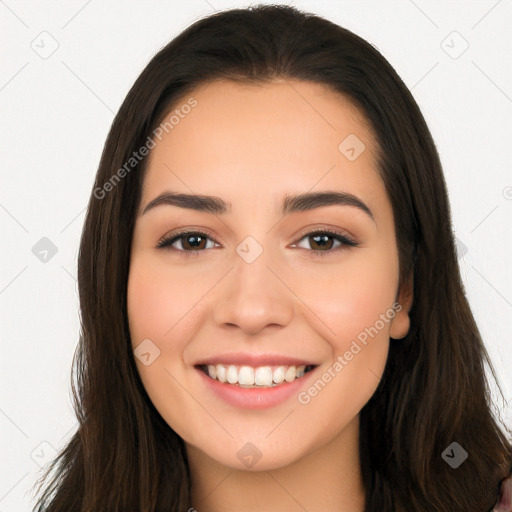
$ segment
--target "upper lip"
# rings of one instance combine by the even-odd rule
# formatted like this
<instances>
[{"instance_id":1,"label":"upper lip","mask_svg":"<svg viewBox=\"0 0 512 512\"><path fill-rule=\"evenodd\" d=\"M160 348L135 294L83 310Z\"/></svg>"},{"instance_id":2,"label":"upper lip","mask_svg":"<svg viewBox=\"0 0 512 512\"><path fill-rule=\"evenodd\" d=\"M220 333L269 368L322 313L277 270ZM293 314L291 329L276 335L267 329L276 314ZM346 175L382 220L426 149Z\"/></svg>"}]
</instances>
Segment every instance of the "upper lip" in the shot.
<instances>
[{"instance_id":1,"label":"upper lip","mask_svg":"<svg viewBox=\"0 0 512 512\"><path fill-rule=\"evenodd\" d=\"M201 360L196 363L194 366L224 364L253 366L295 366L307 365L316 366L316 364L307 360L282 354L265 354L243 353L226 353L209 357Z\"/></svg>"}]
</instances>

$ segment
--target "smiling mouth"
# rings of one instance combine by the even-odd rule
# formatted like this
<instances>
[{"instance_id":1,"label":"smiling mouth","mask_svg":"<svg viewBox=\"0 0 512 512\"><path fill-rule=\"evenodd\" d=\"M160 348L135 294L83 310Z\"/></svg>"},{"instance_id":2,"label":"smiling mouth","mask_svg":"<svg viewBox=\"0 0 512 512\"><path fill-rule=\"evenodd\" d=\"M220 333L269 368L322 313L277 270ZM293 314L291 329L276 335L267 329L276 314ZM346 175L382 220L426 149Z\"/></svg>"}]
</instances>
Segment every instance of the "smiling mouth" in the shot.
<instances>
[{"instance_id":1,"label":"smiling mouth","mask_svg":"<svg viewBox=\"0 0 512 512\"><path fill-rule=\"evenodd\" d=\"M315 365L296 365L262 366L235 365L227 364L216 364L214 365L197 365L196 367L212 379L224 383L245 388L261 388L276 387L282 384L289 383L302 377L316 367Z\"/></svg>"}]
</instances>

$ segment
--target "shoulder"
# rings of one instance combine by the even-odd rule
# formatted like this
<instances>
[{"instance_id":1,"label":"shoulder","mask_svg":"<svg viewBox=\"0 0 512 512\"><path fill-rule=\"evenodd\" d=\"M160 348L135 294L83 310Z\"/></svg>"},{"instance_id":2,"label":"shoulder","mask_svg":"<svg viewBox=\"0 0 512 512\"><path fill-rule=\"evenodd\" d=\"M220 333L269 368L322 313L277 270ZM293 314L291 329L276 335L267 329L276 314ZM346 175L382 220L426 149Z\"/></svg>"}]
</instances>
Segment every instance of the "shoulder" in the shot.
<instances>
[{"instance_id":1,"label":"shoulder","mask_svg":"<svg viewBox=\"0 0 512 512\"><path fill-rule=\"evenodd\" d=\"M505 479L501 482L499 498L497 503L494 508L492 512L512 512L512 474Z\"/></svg>"}]
</instances>

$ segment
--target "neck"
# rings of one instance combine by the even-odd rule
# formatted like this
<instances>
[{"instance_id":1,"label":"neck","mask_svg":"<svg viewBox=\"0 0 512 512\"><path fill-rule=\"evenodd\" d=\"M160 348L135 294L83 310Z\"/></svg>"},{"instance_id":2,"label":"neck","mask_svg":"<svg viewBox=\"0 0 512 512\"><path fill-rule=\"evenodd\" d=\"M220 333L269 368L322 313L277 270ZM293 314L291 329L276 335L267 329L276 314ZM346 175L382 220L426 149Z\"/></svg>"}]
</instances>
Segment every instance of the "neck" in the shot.
<instances>
[{"instance_id":1,"label":"neck","mask_svg":"<svg viewBox=\"0 0 512 512\"><path fill-rule=\"evenodd\" d=\"M363 512L365 504L359 457L359 415L353 422L328 443L286 466L266 471L244 471L223 466L198 449L187 444L187 450L192 482L192 506L199 512L224 512L228 510L242 510L246 512L281 512L285 510L309 511L320 510L327 512Z\"/></svg>"}]
</instances>

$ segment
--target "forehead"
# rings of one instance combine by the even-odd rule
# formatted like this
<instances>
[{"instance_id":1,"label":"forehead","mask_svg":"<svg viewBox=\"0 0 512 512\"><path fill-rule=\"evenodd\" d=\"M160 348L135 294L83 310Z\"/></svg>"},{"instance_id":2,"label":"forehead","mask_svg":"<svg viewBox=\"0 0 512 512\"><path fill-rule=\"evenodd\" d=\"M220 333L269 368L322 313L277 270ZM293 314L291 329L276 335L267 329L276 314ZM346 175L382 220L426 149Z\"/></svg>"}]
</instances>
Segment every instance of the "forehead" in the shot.
<instances>
[{"instance_id":1,"label":"forehead","mask_svg":"<svg viewBox=\"0 0 512 512\"><path fill-rule=\"evenodd\" d=\"M152 196L168 189L205 194L224 195L228 201L235 203L237 198L259 201L274 195L280 196L289 192L307 192L315 187L341 189L367 197L384 193L375 162L376 143L369 125L362 114L347 98L321 84L285 79L266 84L257 85L221 80L201 85L176 102L160 126L164 127L160 140L154 139L156 146L151 150L149 163L143 183L143 201L151 200ZM163 125L172 116L174 122Z\"/></svg>"}]
</instances>

